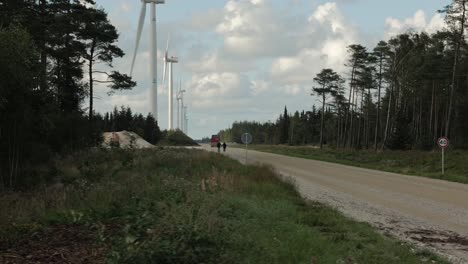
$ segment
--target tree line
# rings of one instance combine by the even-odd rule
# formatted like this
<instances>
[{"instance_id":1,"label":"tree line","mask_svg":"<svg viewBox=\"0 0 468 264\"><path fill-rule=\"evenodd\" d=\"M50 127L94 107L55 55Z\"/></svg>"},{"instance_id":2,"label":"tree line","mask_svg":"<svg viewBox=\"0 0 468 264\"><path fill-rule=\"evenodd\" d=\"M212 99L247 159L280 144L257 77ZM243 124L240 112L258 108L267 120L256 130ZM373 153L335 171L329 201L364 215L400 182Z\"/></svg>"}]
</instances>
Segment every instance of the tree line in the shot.
<instances>
[{"instance_id":1,"label":"tree line","mask_svg":"<svg viewBox=\"0 0 468 264\"><path fill-rule=\"evenodd\" d=\"M283 144L316 144L322 147L325 143L338 148L367 149L381 150L386 149L433 149L438 138L444 136L449 137L454 147L461 148L468 148L468 123L464 121L468 118L468 47L466 39L467 11L467 0L455 0L440 11L445 15L445 28L433 34L410 32L398 35L387 41L382 41L370 49L359 44L348 45L347 71L341 75L332 69L324 69L315 76L311 93L320 99L320 109L289 115L285 111L275 123L235 122L231 128L219 133L235 141L240 141L238 130L252 133L256 143ZM298 135L304 138L297 139Z\"/></svg>"},{"instance_id":2,"label":"tree line","mask_svg":"<svg viewBox=\"0 0 468 264\"><path fill-rule=\"evenodd\" d=\"M130 107L121 106L119 110L116 106L112 112L108 112L103 115L97 113L94 118L95 118L96 127L100 131L114 132L115 131L123 131L125 130L134 132L140 136L148 142L152 144L157 144L162 138L162 133L155 118L150 113L145 117L141 114L134 114Z\"/></svg>"},{"instance_id":3,"label":"tree line","mask_svg":"<svg viewBox=\"0 0 468 264\"><path fill-rule=\"evenodd\" d=\"M113 61L125 55L117 45L118 33L115 27L111 24L105 11L95 7L95 2L91 0L2 0L0 4L0 190L13 188L38 177L36 167L47 163L50 159L58 154L65 154L98 145L102 139L102 131L109 128L110 124L121 124L113 121L122 117L121 112L102 116L94 112L94 88L96 83L105 83L109 88L109 93L132 89L136 84L130 77L112 69ZM153 117L142 118L140 115L132 117L132 125L139 123L140 132L144 135L160 133ZM150 133L146 130L151 128L155 130Z\"/></svg>"},{"instance_id":4,"label":"tree line","mask_svg":"<svg viewBox=\"0 0 468 264\"><path fill-rule=\"evenodd\" d=\"M318 126L321 116L320 111L313 107L312 111L297 111L292 114L289 113L286 107L285 107L284 111L275 122L269 122L263 123L246 121L238 122L234 122L230 128L222 130L218 133L222 141L241 143L241 138L242 134L247 132L252 135L254 144L284 144L297 145L314 144L319 142L319 126Z\"/></svg>"}]
</instances>

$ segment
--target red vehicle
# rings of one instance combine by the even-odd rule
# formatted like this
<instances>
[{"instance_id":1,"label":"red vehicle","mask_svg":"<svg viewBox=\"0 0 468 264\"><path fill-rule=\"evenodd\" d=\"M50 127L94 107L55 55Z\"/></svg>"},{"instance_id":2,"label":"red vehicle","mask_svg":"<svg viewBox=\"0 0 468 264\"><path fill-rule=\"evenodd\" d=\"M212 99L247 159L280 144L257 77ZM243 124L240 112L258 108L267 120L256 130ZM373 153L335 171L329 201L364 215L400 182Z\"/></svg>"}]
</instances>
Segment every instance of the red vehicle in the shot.
<instances>
[{"instance_id":1,"label":"red vehicle","mask_svg":"<svg viewBox=\"0 0 468 264\"><path fill-rule=\"evenodd\" d=\"M220 141L219 136L217 135L212 135L211 140L211 147L214 148L212 147L217 147L217 145Z\"/></svg>"}]
</instances>

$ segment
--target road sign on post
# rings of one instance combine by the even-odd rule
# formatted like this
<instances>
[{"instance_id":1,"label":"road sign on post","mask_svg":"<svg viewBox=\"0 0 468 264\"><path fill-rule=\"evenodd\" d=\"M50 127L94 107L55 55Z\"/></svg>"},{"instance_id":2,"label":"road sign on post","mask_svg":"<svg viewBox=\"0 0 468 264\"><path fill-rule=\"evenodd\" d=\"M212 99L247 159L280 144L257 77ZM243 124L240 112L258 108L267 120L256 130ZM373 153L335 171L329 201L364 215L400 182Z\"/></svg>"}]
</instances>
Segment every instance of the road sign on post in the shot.
<instances>
[{"instance_id":1,"label":"road sign on post","mask_svg":"<svg viewBox=\"0 0 468 264\"><path fill-rule=\"evenodd\" d=\"M449 139L446 137L442 137L437 140L438 147L439 146L442 150L442 173L444 176L445 172L445 149L449 147Z\"/></svg>"},{"instance_id":2,"label":"road sign on post","mask_svg":"<svg viewBox=\"0 0 468 264\"><path fill-rule=\"evenodd\" d=\"M245 158L245 163L247 164L248 149L248 145L251 144L253 139L251 134L249 133L244 133L241 138L242 143L244 143L246 147Z\"/></svg>"}]
</instances>

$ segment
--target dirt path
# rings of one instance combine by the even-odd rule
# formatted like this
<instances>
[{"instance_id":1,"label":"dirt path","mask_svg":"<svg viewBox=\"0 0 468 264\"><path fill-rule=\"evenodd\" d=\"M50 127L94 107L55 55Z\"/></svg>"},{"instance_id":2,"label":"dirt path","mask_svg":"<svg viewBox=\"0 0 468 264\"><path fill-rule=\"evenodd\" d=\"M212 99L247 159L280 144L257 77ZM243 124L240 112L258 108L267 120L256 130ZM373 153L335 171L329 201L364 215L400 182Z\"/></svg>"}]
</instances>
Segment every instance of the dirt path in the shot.
<instances>
[{"instance_id":1,"label":"dirt path","mask_svg":"<svg viewBox=\"0 0 468 264\"><path fill-rule=\"evenodd\" d=\"M447 256L453 263L468 263L468 185L378 171L336 164L253 151L249 151L249 163L257 163L270 164L282 175L294 178L299 190L304 197L331 205L352 218L369 223L381 230L403 239L434 250L440 254ZM226 154L241 161L245 161L245 150L229 148ZM213 151L207 146L203 146L206 150Z\"/></svg>"}]
</instances>

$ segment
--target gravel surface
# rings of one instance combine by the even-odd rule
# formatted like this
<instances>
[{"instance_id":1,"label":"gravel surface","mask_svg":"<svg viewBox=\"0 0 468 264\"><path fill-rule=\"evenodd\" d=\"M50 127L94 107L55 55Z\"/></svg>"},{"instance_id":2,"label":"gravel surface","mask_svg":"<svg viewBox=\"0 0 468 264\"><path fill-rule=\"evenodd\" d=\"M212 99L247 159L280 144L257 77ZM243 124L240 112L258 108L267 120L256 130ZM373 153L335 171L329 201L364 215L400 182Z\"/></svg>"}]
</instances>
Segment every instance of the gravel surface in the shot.
<instances>
[{"instance_id":1,"label":"gravel surface","mask_svg":"<svg viewBox=\"0 0 468 264\"><path fill-rule=\"evenodd\" d=\"M419 177L409 176L360 168L336 164L253 151L248 151L248 163L259 163L272 165L278 172L284 176L293 178L301 194L306 198L324 203L334 207L349 217L371 224L383 233L392 235L402 240L410 242L419 248L428 248L448 258L452 263L468 263L468 185L461 184ZM230 148L226 154L245 163L245 150ZM206 150L213 151L209 146L204 146Z\"/></svg>"},{"instance_id":2,"label":"gravel surface","mask_svg":"<svg viewBox=\"0 0 468 264\"><path fill-rule=\"evenodd\" d=\"M137 134L133 132L126 131L123 131L119 132L109 132L103 133L103 137L104 139L102 145L105 148L111 148L111 142L115 140L119 142L119 147L125 149L134 148L138 149L151 148L155 147L153 145L149 143Z\"/></svg>"}]
</instances>

